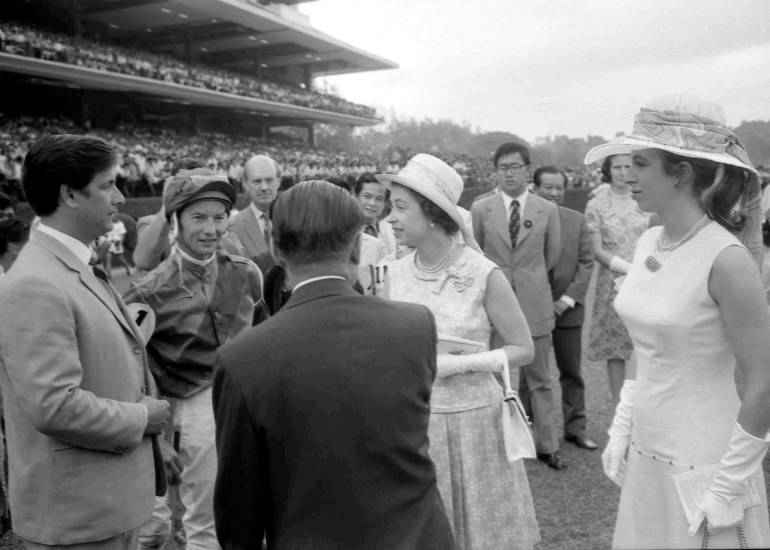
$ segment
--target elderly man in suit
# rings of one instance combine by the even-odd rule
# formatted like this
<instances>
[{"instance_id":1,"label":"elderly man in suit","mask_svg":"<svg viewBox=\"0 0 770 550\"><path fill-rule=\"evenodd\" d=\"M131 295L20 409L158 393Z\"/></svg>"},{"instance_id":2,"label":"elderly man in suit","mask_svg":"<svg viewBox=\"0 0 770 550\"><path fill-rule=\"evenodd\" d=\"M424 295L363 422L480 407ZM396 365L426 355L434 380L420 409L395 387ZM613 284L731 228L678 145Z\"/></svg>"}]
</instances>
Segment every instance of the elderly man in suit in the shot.
<instances>
[{"instance_id":1,"label":"elderly man in suit","mask_svg":"<svg viewBox=\"0 0 770 550\"><path fill-rule=\"evenodd\" d=\"M41 549L49 546L100 549L127 549L136 547L136 530L152 512L154 495L165 492L165 475L156 437L169 418L169 403L149 396L156 391L149 373L142 335L120 297L101 270L89 267L91 241L110 229L123 197L115 185L118 156L113 145L97 137L56 135L43 138L31 147L23 166L23 190L41 222L0 286L0 306L4 320L0 325L0 349L3 365L0 376L5 407L10 476L10 498L14 529L29 548Z\"/></svg>"},{"instance_id":2,"label":"elderly man in suit","mask_svg":"<svg viewBox=\"0 0 770 550\"><path fill-rule=\"evenodd\" d=\"M235 234L244 248L248 258L255 262L263 273L275 264L270 250L271 224L269 209L271 202L276 198L280 181L278 166L274 160L264 155L254 155L244 163L244 175L245 185L251 197L250 205L234 216L231 221L228 229Z\"/></svg>"},{"instance_id":3,"label":"elderly man in suit","mask_svg":"<svg viewBox=\"0 0 770 550\"><path fill-rule=\"evenodd\" d=\"M585 384L581 372L581 345L582 327L585 315L584 301L593 268L593 253L590 233L583 214L561 206L564 196L566 177L555 166L545 166L537 169L533 175L534 190L537 195L558 205L561 231L561 251L557 265L549 272L551 284L556 325L552 332L552 339L562 393L562 408L564 419L564 437L566 441L588 450L597 450L597 445L586 436Z\"/></svg>"},{"instance_id":4,"label":"elderly man in suit","mask_svg":"<svg viewBox=\"0 0 770 550\"><path fill-rule=\"evenodd\" d=\"M554 403L548 367L550 340L555 318L547 272L555 267L560 251L560 227L557 207L550 202L530 193L527 188L529 157L529 150L519 143L505 143L497 149L494 158L498 188L497 192L475 202L471 209L475 238L485 254L501 268L513 287L529 326L535 345L535 359L520 371L520 390L523 403L533 417L537 457L553 469L560 470L566 468L566 463L558 453L559 442L554 425Z\"/></svg>"},{"instance_id":5,"label":"elderly man in suit","mask_svg":"<svg viewBox=\"0 0 770 550\"><path fill-rule=\"evenodd\" d=\"M274 248L286 271L294 293L278 314L256 327L245 331L224 347L214 381L214 405L219 463L214 502L218 537L222 548L258 548L266 535L268 548L279 550L301 548L349 548L419 550L454 549L451 530L437 487L435 467L427 451L431 388L436 372L436 338L434 318L427 308L358 294L353 290L363 217L354 197L329 182L313 181L296 185L278 198L273 211Z\"/></svg>"}]
</instances>

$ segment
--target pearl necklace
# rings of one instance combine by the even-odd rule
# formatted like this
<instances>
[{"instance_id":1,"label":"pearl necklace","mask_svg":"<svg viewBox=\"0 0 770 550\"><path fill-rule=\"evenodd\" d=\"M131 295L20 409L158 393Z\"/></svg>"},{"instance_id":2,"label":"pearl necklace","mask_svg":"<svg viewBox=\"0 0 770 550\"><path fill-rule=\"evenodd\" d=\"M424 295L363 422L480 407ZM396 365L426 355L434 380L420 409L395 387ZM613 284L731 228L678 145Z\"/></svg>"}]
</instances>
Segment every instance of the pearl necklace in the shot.
<instances>
[{"instance_id":1,"label":"pearl necklace","mask_svg":"<svg viewBox=\"0 0 770 550\"><path fill-rule=\"evenodd\" d=\"M695 224L691 228L680 240L674 243L667 245L662 244L663 232L662 230L656 241L656 250L661 253L673 251L694 237L710 220L708 215L704 214L704 216Z\"/></svg>"},{"instance_id":2,"label":"pearl necklace","mask_svg":"<svg viewBox=\"0 0 770 550\"><path fill-rule=\"evenodd\" d=\"M441 272L451 264L454 258L456 250L456 243L453 238L447 252L439 263L432 267L427 267L420 261L418 252L415 252L414 259L415 266L421 271L428 274L433 274Z\"/></svg>"}]
</instances>

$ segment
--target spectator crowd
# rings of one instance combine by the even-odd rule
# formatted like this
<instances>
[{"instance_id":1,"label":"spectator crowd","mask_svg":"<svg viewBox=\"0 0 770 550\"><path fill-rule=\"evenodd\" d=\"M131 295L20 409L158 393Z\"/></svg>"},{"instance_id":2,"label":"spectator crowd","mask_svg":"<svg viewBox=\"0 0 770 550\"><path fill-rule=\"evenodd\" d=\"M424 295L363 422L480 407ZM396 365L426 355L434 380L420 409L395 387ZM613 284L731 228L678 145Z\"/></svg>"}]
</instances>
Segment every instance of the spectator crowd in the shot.
<instances>
[{"instance_id":1,"label":"spectator crowd","mask_svg":"<svg viewBox=\"0 0 770 550\"><path fill-rule=\"evenodd\" d=\"M93 69L130 75L236 95L368 118L378 118L374 108L353 103L339 97L286 84L276 83L247 74L224 70L196 63L190 64L166 55L160 55L147 52L46 31L11 22L0 22L0 52L86 67Z\"/></svg>"}]
</instances>

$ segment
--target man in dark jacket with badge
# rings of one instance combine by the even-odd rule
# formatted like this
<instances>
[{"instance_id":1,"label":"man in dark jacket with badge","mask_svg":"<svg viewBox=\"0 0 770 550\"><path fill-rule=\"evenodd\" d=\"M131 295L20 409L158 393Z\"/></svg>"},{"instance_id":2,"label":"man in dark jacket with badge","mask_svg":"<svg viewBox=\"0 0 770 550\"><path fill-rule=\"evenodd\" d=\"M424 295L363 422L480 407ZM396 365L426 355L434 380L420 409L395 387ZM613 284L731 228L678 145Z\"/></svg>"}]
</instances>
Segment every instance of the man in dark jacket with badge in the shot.
<instances>
[{"instance_id":1,"label":"man in dark jacket with badge","mask_svg":"<svg viewBox=\"0 0 770 550\"><path fill-rule=\"evenodd\" d=\"M125 297L126 303L146 303L155 313L155 328L147 347L151 368L163 396L175 399L174 425L179 427L178 461L181 467L180 497L185 509L183 522L187 538L187 549L206 550L218 547L214 530L213 493L217 464L214 435L214 420L211 399L211 387L218 348L244 329L253 325L265 311L262 296L262 273L249 259L225 253L219 246L237 193L226 178L204 168L180 172L169 181L164 192L164 209L175 237L176 247L169 257L152 272L132 285ZM166 503L158 500L152 521L140 531L140 545L157 544L157 539L150 540L160 525L161 538L168 533L167 521L170 516Z\"/></svg>"}]
</instances>

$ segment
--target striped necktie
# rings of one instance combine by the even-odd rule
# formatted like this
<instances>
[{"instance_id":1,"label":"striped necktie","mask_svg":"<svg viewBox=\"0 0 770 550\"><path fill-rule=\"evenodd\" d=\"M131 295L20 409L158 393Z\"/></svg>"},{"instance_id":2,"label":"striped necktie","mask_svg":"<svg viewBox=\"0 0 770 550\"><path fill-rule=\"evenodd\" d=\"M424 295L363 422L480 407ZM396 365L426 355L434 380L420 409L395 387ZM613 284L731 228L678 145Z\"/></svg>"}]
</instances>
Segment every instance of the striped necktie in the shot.
<instances>
[{"instance_id":1,"label":"striped necktie","mask_svg":"<svg viewBox=\"0 0 770 550\"><path fill-rule=\"evenodd\" d=\"M516 247L517 239L520 227L520 204L518 200L513 200L511 204L511 210L509 218L509 224L508 224L512 247L515 249Z\"/></svg>"}]
</instances>

